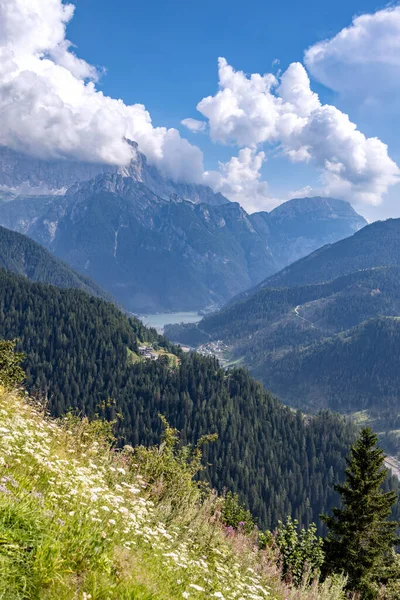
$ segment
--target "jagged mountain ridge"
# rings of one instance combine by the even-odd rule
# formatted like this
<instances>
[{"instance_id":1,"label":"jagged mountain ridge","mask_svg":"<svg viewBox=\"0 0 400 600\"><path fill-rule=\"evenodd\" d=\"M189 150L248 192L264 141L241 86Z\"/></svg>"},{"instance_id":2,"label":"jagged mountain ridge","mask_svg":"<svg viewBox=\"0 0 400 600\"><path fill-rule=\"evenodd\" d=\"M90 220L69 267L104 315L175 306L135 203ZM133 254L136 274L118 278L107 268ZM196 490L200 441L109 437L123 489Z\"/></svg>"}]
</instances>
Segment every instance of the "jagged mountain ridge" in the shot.
<instances>
[{"instance_id":1,"label":"jagged mountain ridge","mask_svg":"<svg viewBox=\"0 0 400 600\"><path fill-rule=\"evenodd\" d=\"M135 151L135 157L128 166L119 166L64 160L54 160L48 161L32 157L0 145L0 198L8 200L16 196L25 195L32 196L65 194L67 190L75 184L91 180L99 176L116 174L134 181L143 183L154 193L163 198L167 199L173 194L196 203L202 202L215 205L228 204L229 200L219 193L214 193L212 189L206 185L177 182L173 181L147 162L145 155L140 152L136 142L129 142Z\"/></svg>"},{"instance_id":2,"label":"jagged mountain ridge","mask_svg":"<svg viewBox=\"0 0 400 600\"><path fill-rule=\"evenodd\" d=\"M53 202L38 204L39 212L44 208L44 215L32 218L27 228L25 218L19 224L26 233L83 273L87 273L112 293L126 307L134 312L155 311L164 308L168 310L188 310L223 303L225 299L256 282L264 271L274 272L276 267L268 247L252 227L249 217L238 204L232 203L214 207L185 201L178 198L167 201L155 195L144 185L118 175L107 176L105 187L99 186L96 180L61 199L57 197ZM28 200L22 199L0 208L15 208L21 203L21 213ZM110 181L118 190L118 194L108 191Z\"/></svg>"},{"instance_id":3,"label":"jagged mountain ridge","mask_svg":"<svg viewBox=\"0 0 400 600\"><path fill-rule=\"evenodd\" d=\"M275 273L282 265L275 257L274 239L278 238L277 228L268 223L269 213L248 214L236 203L227 203L217 206L188 202L176 195L166 199L156 195L142 182L115 173L100 175L89 181L76 184L63 196L48 197L18 198L0 206L0 223L29 235L79 271L92 277L124 306L134 312L154 312L162 310L192 310L224 304L231 297L256 284L267 275ZM342 236L353 231L356 223L361 225L364 221L353 210L349 204L346 217L332 219L334 225L329 236ZM335 201L330 201L328 214L325 199L320 211L313 211L312 218L315 225L304 247L321 245L326 239L318 237L318 222L325 223L334 208ZM308 228L299 218L297 236L306 239L302 232ZM280 223L279 244L286 238L283 217ZM292 228L288 240L296 240L296 233ZM272 223L277 218L274 211ZM295 253L299 253L299 242Z\"/></svg>"},{"instance_id":4,"label":"jagged mountain ridge","mask_svg":"<svg viewBox=\"0 0 400 600\"><path fill-rule=\"evenodd\" d=\"M76 175L77 181L61 194L22 195L0 203L0 224L30 236L80 272L93 278L127 308L136 313L214 308L273 274L293 260L322 245L345 237L364 225L366 221L356 213L348 203L328 198L295 199L280 206L270 213L262 212L249 215L238 203L233 203L205 186L173 182L147 163L146 158L133 143L137 154L129 166L122 168L91 165L89 172L81 164ZM43 171L49 185L59 185L64 171L57 171L56 162L48 163L49 175L42 161L35 161L37 169L31 175L31 182L43 181ZM10 182L9 171L1 157L11 154L0 150L0 182ZM96 167L102 171L89 179L84 178L95 173Z\"/></svg>"}]
</instances>

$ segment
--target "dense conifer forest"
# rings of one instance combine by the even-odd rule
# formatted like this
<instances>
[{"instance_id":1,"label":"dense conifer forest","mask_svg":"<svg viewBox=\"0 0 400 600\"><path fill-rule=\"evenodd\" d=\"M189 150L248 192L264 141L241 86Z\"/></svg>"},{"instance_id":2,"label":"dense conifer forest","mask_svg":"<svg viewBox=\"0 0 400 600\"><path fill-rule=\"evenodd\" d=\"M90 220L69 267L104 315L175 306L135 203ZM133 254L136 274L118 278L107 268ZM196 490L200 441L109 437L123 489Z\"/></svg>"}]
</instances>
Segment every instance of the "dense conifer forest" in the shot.
<instances>
[{"instance_id":1,"label":"dense conifer forest","mask_svg":"<svg viewBox=\"0 0 400 600\"><path fill-rule=\"evenodd\" d=\"M33 281L55 285L62 288L75 288L80 289L88 293L112 301L111 295L104 291L99 285L89 278L75 271L67 264L53 256L50 252L28 237L0 226L0 267L24 276Z\"/></svg>"},{"instance_id":2,"label":"dense conifer forest","mask_svg":"<svg viewBox=\"0 0 400 600\"><path fill-rule=\"evenodd\" d=\"M209 466L204 474L220 491L226 487L239 495L263 526L271 526L289 514L306 526L323 512L328 512L338 499L331 487L342 478L347 450L354 437L354 428L339 416L326 412L310 419L285 407L242 369L223 370L215 359L181 351L134 319L129 319L113 305L77 290L65 290L32 282L1 270L0 277L0 338L19 338L17 349L26 352L25 367L29 391L45 396L51 413L57 416L71 408L91 417L97 415L116 420L116 431L121 443L152 444L159 439L161 424L158 414L163 413L170 423L181 431L183 442L193 442L204 434L218 433L218 441L205 448L204 457ZM176 355L180 362L173 367L169 360L147 361L139 358L137 351L139 342L151 343L154 347Z\"/></svg>"},{"instance_id":3,"label":"dense conifer forest","mask_svg":"<svg viewBox=\"0 0 400 600\"><path fill-rule=\"evenodd\" d=\"M238 360L248 367L251 373L289 405L307 411L316 411L326 408L343 413L360 413L357 418L366 420L384 435L385 449L392 453L400 452L400 441L396 432L399 428L399 380L398 349L400 341L400 266L391 266L361 270L325 283L285 288L262 288L248 298L228 306L219 312L204 318L198 325L167 327L168 336L183 343L195 344L212 340L222 340L228 346L231 359Z\"/></svg>"}]
</instances>

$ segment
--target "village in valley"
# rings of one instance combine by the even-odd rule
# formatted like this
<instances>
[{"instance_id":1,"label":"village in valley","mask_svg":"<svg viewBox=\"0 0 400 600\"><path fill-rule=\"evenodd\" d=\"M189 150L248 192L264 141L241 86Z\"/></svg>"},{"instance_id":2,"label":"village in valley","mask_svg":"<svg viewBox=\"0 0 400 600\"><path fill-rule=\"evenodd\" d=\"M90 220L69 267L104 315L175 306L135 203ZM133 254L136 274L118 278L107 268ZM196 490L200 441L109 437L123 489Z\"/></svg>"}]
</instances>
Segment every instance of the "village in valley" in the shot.
<instances>
[{"instance_id":1,"label":"village in valley","mask_svg":"<svg viewBox=\"0 0 400 600\"><path fill-rule=\"evenodd\" d=\"M227 352L229 347L220 340L211 341L201 345L196 348L196 351L205 356L213 356L217 358L222 366L227 366L228 361Z\"/></svg>"}]
</instances>

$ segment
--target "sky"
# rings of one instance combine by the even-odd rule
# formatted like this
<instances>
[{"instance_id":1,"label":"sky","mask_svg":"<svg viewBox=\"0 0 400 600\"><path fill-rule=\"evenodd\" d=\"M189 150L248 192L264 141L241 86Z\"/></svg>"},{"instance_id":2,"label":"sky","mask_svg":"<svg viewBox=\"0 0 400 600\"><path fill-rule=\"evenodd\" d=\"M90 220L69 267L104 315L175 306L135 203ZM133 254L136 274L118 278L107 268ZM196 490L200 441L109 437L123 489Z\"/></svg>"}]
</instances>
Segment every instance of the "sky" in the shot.
<instances>
[{"instance_id":1,"label":"sky","mask_svg":"<svg viewBox=\"0 0 400 600\"><path fill-rule=\"evenodd\" d=\"M399 191L400 139L400 5L353 0L324 3L314 0L270 2L263 0L205 0L201 3L180 0L139 2L132 0L78 0L73 4L59 0L0 0L0 143L42 158L64 158L123 164L132 159L132 149L124 140L135 139L150 161L173 179L207 184L243 205L247 211L266 210L289 198L304 195L330 195L348 200L369 220L400 215Z\"/></svg>"}]
</instances>

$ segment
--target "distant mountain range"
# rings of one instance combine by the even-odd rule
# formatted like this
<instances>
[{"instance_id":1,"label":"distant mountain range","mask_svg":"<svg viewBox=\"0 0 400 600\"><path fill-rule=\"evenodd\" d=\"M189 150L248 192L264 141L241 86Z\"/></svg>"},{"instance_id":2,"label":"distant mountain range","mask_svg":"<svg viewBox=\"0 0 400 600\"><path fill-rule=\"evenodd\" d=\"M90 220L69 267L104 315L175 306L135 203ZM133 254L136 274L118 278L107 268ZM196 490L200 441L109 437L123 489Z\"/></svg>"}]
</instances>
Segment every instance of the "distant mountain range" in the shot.
<instances>
[{"instance_id":1,"label":"distant mountain range","mask_svg":"<svg viewBox=\"0 0 400 600\"><path fill-rule=\"evenodd\" d=\"M292 200L276 208L270 213L262 212L249 215L236 203L232 203L206 186L177 183L165 177L155 168L149 165L135 144L136 156L130 166L122 168L57 161L47 162L29 158L4 148L0 149L0 184L3 190L3 201L0 205L0 224L30 236L78 271L91 277L129 310L138 313L177 310L196 310L216 307L271 275L292 261L323 245L350 235L365 225L365 220L353 210L349 203L330 198L305 198Z\"/></svg>"},{"instance_id":2,"label":"distant mountain range","mask_svg":"<svg viewBox=\"0 0 400 600\"><path fill-rule=\"evenodd\" d=\"M93 296L99 297L111 301L112 297L87 276L82 275L54 256L40 245L26 236L0 226L0 267L19 275L22 275L34 282L50 284L62 288L75 288L84 291Z\"/></svg>"},{"instance_id":3,"label":"distant mountain range","mask_svg":"<svg viewBox=\"0 0 400 600\"><path fill-rule=\"evenodd\" d=\"M290 405L309 410L316 410L327 407L345 413L367 412L363 417L370 420L380 419L379 430L395 429L400 408L398 349L400 342L400 218L371 224L352 236L334 244L326 246L284 269L255 288L233 300L223 310L202 319L198 325L169 326L165 333L173 340L195 346L221 339L227 346L230 359L246 365L252 374Z\"/></svg>"}]
</instances>

